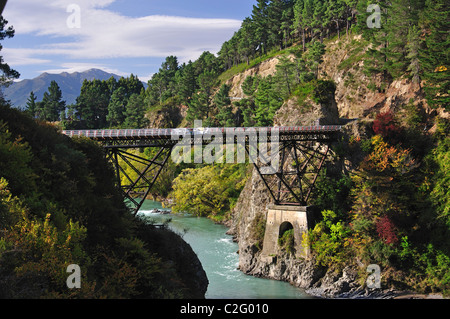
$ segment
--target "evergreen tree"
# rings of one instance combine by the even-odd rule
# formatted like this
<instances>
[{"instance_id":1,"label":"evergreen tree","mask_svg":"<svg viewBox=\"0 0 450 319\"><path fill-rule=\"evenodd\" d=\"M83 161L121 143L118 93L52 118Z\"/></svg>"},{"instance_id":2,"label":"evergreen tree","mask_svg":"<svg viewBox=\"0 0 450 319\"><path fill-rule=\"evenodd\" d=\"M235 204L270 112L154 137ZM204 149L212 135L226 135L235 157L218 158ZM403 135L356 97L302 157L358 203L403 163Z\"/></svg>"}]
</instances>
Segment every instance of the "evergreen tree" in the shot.
<instances>
[{"instance_id":1,"label":"evergreen tree","mask_svg":"<svg viewBox=\"0 0 450 319\"><path fill-rule=\"evenodd\" d=\"M410 73L413 83L420 84L421 79L420 77L421 69L419 57L420 42L418 29L415 25L409 28L407 40L407 46L406 46L408 54L406 57L409 61L409 65L407 69Z\"/></svg>"},{"instance_id":2,"label":"evergreen tree","mask_svg":"<svg viewBox=\"0 0 450 319\"><path fill-rule=\"evenodd\" d=\"M242 100L235 102L235 104L238 108L240 112L239 111L238 115L242 115L242 119L239 119L239 124L237 125L241 125L245 127L251 127L256 126L256 122L255 117L256 108L255 103L253 99L242 99Z\"/></svg>"},{"instance_id":3,"label":"evergreen tree","mask_svg":"<svg viewBox=\"0 0 450 319\"><path fill-rule=\"evenodd\" d=\"M297 0L295 3L293 10L294 12L294 21L293 19L294 24L295 32L301 34L302 44L302 48L304 52L306 49L306 31L305 33L306 25L306 20L303 15L304 5L304 0Z\"/></svg>"},{"instance_id":4,"label":"evergreen tree","mask_svg":"<svg viewBox=\"0 0 450 319\"><path fill-rule=\"evenodd\" d=\"M203 120L207 118L209 114L209 104L210 104L208 95L205 92L201 91L192 96L192 98L189 102L188 105L188 109L186 118L189 122L193 123L196 120Z\"/></svg>"},{"instance_id":5,"label":"evergreen tree","mask_svg":"<svg viewBox=\"0 0 450 319\"><path fill-rule=\"evenodd\" d=\"M28 114L34 118L37 116L37 106L36 102L37 98L32 90L30 93L30 96L28 97L26 105L27 105L26 110Z\"/></svg>"},{"instance_id":6,"label":"evergreen tree","mask_svg":"<svg viewBox=\"0 0 450 319\"><path fill-rule=\"evenodd\" d=\"M277 90L273 88L272 78L268 77L260 81L257 92L256 91L255 102L256 109L255 120L257 126L272 126L273 118L276 112L281 106L283 102L283 99L280 95Z\"/></svg>"},{"instance_id":7,"label":"evergreen tree","mask_svg":"<svg viewBox=\"0 0 450 319\"><path fill-rule=\"evenodd\" d=\"M315 33L319 33L320 42L323 43L324 33L326 27L328 23L326 12L327 4L328 3L324 0L316 0L313 4L313 11L312 22L311 26L312 26Z\"/></svg>"},{"instance_id":8,"label":"evergreen tree","mask_svg":"<svg viewBox=\"0 0 450 319\"><path fill-rule=\"evenodd\" d=\"M407 66L407 61L406 57L407 53L406 42L410 28L415 22L413 19L415 12L414 1L398 0L392 0L387 11L386 34L387 36L385 68L393 78L398 78L406 72Z\"/></svg>"},{"instance_id":9,"label":"evergreen tree","mask_svg":"<svg viewBox=\"0 0 450 319\"><path fill-rule=\"evenodd\" d=\"M254 36L255 32L255 25L250 18L246 18L243 22L240 31L240 35L238 45L238 49L240 57L245 61L248 65L250 61L250 57L254 55L257 46L257 42Z\"/></svg>"},{"instance_id":10,"label":"evergreen tree","mask_svg":"<svg viewBox=\"0 0 450 319\"><path fill-rule=\"evenodd\" d=\"M126 95L126 89L123 87L118 87L111 96L111 100L108 106L108 114L106 119L110 127L116 127L121 125L124 123L125 119L126 106L128 102Z\"/></svg>"},{"instance_id":11,"label":"evergreen tree","mask_svg":"<svg viewBox=\"0 0 450 319\"><path fill-rule=\"evenodd\" d=\"M255 93L258 88L259 83L261 80L262 79L261 76L257 75L258 76L247 76L245 80L243 82L241 86L242 89L244 94L254 99L254 97Z\"/></svg>"},{"instance_id":12,"label":"evergreen tree","mask_svg":"<svg viewBox=\"0 0 450 319\"><path fill-rule=\"evenodd\" d=\"M325 45L318 41L314 40L308 44L308 50L306 53L306 57L307 63L311 71L314 72L316 78L318 78L319 65L323 62L323 56L325 52Z\"/></svg>"},{"instance_id":13,"label":"evergreen tree","mask_svg":"<svg viewBox=\"0 0 450 319\"><path fill-rule=\"evenodd\" d=\"M423 78L426 82L424 88L428 102L431 106L436 107L443 106L448 110L450 107L450 57L450 40L448 35L450 28L450 11L447 0L427 0L425 9L420 20L421 26L423 33L427 34L423 43L423 47L419 54L421 63L423 68Z\"/></svg>"},{"instance_id":14,"label":"evergreen tree","mask_svg":"<svg viewBox=\"0 0 450 319\"><path fill-rule=\"evenodd\" d=\"M145 117L145 112L144 99L142 95L134 93L130 97L127 104L125 114L126 118L124 123L126 128L134 129L138 129L143 128L147 125L148 121Z\"/></svg>"},{"instance_id":15,"label":"evergreen tree","mask_svg":"<svg viewBox=\"0 0 450 319\"><path fill-rule=\"evenodd\" d=\"M4 63L2 55L0 57L0 86L6 86L10 84L14 80L20 77L20 73L13 69L6 63ZM0 41L2 41L6 38L10 38L14 37L15 31L12 26L6 27L9 21L5 20L0 14ZM0 52L2 48L0 44Z\"/></svg>"},{"instance_id":16,"label":"evergreen tree","mask_svg":"<svg viewBox=\"0 0 450 319\"><path fill-rule=\"evenodd\" d=\"M252 19L255 25L255 38L258 39L258 50L261 56L267 52L268 38L268 0L257 0L257 5L253 5L252 15Z\"/></svg>"},{"instance_id":17,"label":"evergreen tree","mask_svg":"<svg viewBox=\"0 0 450 319\"><path fill-rule=\"evenodd\" d=\"M130 77L127 77L125 82L126 90L126 96L128 99L131 95L136 94L141 94L141 93L144 88L144 86L137 76L131 74Z\"/></svg>"},{"instance_id":18,"label":"evergreen tree","mask_svg":"<svg viewBox=\"0 0 450 319\"><path fill-rule=\"evenodd\" d=\"M65 101L62 100L62 93L60 88L56 81L52 81L49 87L47 92L44 93L43 100L35 105L35 112L41 120L50 121L58 121L62 112L65 112Z\"/></svg>"},{"instance_id":19,"label":"evergreen tree","mask_svg":"<svg viewBox=\"0 0 450 319\"><path fill-rule=\"evenodd\" d=\"M266 30L268 38L268 48L277 47L281 50L283 47L283 35L281 27L283 12L283 0L271 0L267 8L267 21L266 19L267 26L267 30Z\"/></svg>"},{"instance_id":20,"label":"evergreen tree","mask_svg":"<svg viewBox=\"0 0 450 319\"><path fill-rule=\"evenodd\" d=\"M291 95L292 91L293 85L295 85L295 72L296 68L294 63L289 57L285 56L281 56L279 59L279 63L275 66L277 71L274 78L275 82L280 89L283 96L287 97Z\"/></svg>"},{"instance_id":21,"label":"evergreen tree","mask_svg":"<svg viewBox=\"0 0 450 319\"><path fill-rule=\"evenodd\" d=\"M220 89L218 93L214 96L214 103L218 110L218 114L216 116L219 125L225 127L231 127L235 126L234 117L232 110L231 101L229 97L229 92L231 88L228 84L223 84Z\"/></svg>"},{"instance_id":22,"label":"evergreen tree","mask_svg":"<svg viewBox=\"0 0 450 319\"><path fill-rule=\"evenodd\" d=\"M338 35L339 40L340 36L341 22L344 16L344 11L345 13L346 7L345 2L342 0L328 0L325 15L327 16L327 20L331 22L335 23L336 28Z\"/></svg>"},{"instance_id":23,"label":"evergreen tree","mask_svg":"<svg viewBox=\"0 0 450 319\"><path fill-rule=\"evenodd\" d=\"M98 129L106 127L107 124L106 117L108 113L108 107L110 99L110 93L107 81L94 80L90 81L86 80L83 82L80 94L77 99L76 105L77 115L84 124L82 126L87 129Z\"/></svg>"},{"instance_id":24,"label":"evergreen tree","mask_svg":"<svg viewBox=\"0 0 450 319\"><path fill-rule=\"evenodd\" d=\"M197 88L197 85L194 70L193 64L190 60L187 65L186 65L180 70L177 73L178 94L179 94L183 101L187 102L195 92Z\"/></svg>"}]
</instances>

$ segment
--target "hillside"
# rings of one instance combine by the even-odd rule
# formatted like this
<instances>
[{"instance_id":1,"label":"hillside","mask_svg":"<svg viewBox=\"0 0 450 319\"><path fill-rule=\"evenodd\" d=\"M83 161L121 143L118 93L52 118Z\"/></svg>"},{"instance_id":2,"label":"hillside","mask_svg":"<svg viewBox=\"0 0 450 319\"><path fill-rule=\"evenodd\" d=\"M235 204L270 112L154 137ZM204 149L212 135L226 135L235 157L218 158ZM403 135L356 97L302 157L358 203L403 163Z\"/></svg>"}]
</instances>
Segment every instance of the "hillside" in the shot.
<instances>
[{"instance_id":1,"label":"hillside","mask_svg":"<svg viewBox=\"0 0 450 319\"><path fill-rule=\"evenodd\" d=\"M66 105L72 104L76 102L76 98L79 96L83 81L86 80L90 81L95 79L100 80L107 80L113 76L117 81L120 77L120 76L97 69L92 69L82 72L69 73L65 72L58 74L54 74L44 73L33 79L26 79L19 82L14 82L8 87L4 89L4 94L6 99L11 101L12 105L19 108L25 108L30 92L33 91L39 101L43 99L44 92L46 92L52 81L56 81L58 84L62 92L62 98L66 101Z\"/></svg>"},{"instance_id":2,"label":"hillside","mask_svg":"<svg viewBox=\"0 0 450 319\"><path fill-rule=\"evenodd\" d=\"M95 299L147 298L151 299L178 298L204 298L208 284L208 280L200 262L190 246L178 235L167 229L157 229L149 222L133 215L127 208L122 195L115 186L113 172L104 158L102 149L94 142L85 139L73 140L64 136L51 124L37 121L0 101L0 299L80 298ZM71 264L80 265L81 289L70 290L66 284L67 274L66 269Z\"/></svg>"},{"instance_id":3,"label":"hillside","mask_svg":"<svg viewBox=\"0 0 450 319\"><path fill-rule=\"evenodd\" d=\"M368 297L393 298L406 289L423 292L448 292L450 281L444 269L450 264L448 253L448 221L444 206L438 203L443 199L435 197L439 188L448 181L448 172L439 156L448 156L448 124L449 114L444 108L434 109L428 105L420 86L405 78L383 82L381 73L368 76L364 71L366 43L359 34L326 40L323 61L319 66L320 77L332 81L335 85L334 95L321 106L308 97L303 99L295 94L287 99L274 115L274 124L278 126L307 125L328 117L337 110L339 114L330 124L351 122L345 126L342 141L333 145L333 155L326 165L327 170L319 179L313 202L323 211L324 221L310 231L309 241L313 248L313 254L309 260L297 260L280 247L278 256L271 261L260 257L263 234L258 227L263 224L268 207L272 202L267 190L254 169L250 175L234 208L229 231L239 243L240 270L251 275L285 281L307 290L311 294L323 297ZM277 72L278 57L266 61L257 67L235 75L228 81L232 86L230 91L238 96L246 76L266 76ZM365 267L374 262L383 266L383 290L369 291L365 285ZM392 114L390 131L381 131L377 125L389 125L383 119L386 114ZM421 183L428 183L425 172L434 168L437 179L426 186ZM395 161L393 157L388 160L382 156L398 156L396 160L400 161L400 153L404 154L400 163L382 164L378 161ZM430 226L435 230L433 235L428 234ZM426 273L433 274L433 280L424 274L426 268ZM327 221L328 215L331 211L333 218ZM400 165L398 172L394 165ZM403 191L410 196L402 196Z\"/></svg>"}]
</instances>

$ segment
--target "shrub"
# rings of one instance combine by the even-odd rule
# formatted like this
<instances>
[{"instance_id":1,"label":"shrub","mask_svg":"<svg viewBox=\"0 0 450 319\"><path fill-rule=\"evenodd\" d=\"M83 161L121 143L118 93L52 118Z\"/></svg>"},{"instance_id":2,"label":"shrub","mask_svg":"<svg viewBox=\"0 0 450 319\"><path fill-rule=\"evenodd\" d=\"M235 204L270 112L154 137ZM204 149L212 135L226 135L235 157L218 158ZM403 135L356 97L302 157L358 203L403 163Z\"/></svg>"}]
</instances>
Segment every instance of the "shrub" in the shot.
<instances>
[{"instance_id":1,"label":"shrub","mask_svg":"<svg viewBox=\"0 0 450 319\"><path fill-rule=\"evenodd\" d=\"M385 138L390 138L395 139L399 136L397 136L401 131L400 127L399 127L397 122L394 117L394 114L390 111L389 111L385 113L379 113L376 118L373 124L373 129L375 133L380 135L384 137Z\"/></svg>"},{"instance_id":2,"label":"shrub","mask_svg":"<svg viewBox=\"0 0 450 319\"><path fill-rule=\"evenodd\" d=\"M286 251L289 254L295 254L294 230L292 229L285 231L282 236L278 239L278 243L282 250Z\"/></svg>"},{"instance_id":3,"label":"shrub","mask_svg":"<svg viewBox=\"0 0 450 319\"><path fill-rule=\"evenodd\" d=\"M379 219L379 220L376 225L376 229L380 239L382 239L388 244L395 244L398 242L397 231L395 226L388 216L384 216Z\"/></svg>"}]
</instances>

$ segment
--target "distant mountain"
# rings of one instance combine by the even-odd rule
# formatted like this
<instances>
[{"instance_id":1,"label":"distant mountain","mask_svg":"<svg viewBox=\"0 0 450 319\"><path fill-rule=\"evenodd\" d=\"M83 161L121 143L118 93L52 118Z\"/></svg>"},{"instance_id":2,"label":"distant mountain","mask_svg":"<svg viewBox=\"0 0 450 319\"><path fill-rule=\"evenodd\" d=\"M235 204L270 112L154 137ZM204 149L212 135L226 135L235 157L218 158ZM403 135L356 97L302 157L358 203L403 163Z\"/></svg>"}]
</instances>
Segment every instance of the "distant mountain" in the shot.
<instances>
[{"instance_id":1,"label":"distant mountain","mask_svg":"<svg viewBox=\"0 0 450 319\"><path fill-rule=\"evenodd\" d=\"M106 80L113 77L117 80L122 77L115 74L105 72L99 69L92 69L82 72L69 73L65 72L58 74L54 74L44 73L33 79L23 80L19 82L15 82L8 87L4 89L4 95L6 99L10 100L13 106L20 108L26 108L26 103L31 91L33 91L36 96L38 101L42 100L44 94L50 85L51 81L55 80L58 84L62 92L63 98L66 102L66 105L72 104L76 102L76 98L79 96L82 84L85 79L90 80L98 79L99 80Z\"/></svg>"}]
</instances>

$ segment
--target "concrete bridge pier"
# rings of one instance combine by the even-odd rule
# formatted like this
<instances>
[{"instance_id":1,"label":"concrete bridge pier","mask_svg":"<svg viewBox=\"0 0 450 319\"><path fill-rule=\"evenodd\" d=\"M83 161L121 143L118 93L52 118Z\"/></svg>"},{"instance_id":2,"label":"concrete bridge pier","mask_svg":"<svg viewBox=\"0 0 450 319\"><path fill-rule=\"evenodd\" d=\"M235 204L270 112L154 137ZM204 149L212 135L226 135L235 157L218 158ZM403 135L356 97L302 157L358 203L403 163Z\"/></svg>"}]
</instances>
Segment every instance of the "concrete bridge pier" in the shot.
<instances>
[{"instance_id":1,"label":"concrete bridge pier","mask_svg":"<svg viewBox=\"0 0 450 319\"><path fill-rule=\"evenodd\" d=\"M283 235L285 231L292 229L294 230L294 246L295 252L294 254L296 258L308 258L310 254L310 247L305 243L303 243L303 234L307 233L308 229L312 229L314 226L318 215L313 206L293 206L271 205L268 210L267 217L265 235L263 245L262 257L266 259L270 259L279 253L278 239Z\"/></svg>"}]
</instances>

